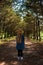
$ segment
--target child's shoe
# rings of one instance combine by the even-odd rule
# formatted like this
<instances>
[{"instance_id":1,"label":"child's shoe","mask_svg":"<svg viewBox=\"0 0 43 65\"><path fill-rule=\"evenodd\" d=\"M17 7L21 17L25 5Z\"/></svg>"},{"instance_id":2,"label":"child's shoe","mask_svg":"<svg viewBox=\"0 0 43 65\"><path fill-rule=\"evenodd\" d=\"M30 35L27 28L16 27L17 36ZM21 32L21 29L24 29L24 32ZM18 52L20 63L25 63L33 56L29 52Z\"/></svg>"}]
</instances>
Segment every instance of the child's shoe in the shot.
<instances>
[{"instance_id":1,"label":"child's shoe","mask_svg":"<svg viewBox=\"0 0 43 65\"><path fill-rule=\"evenodd\" d=\"M21 57L21 60L23 60L23 57Z\"/></svg>"},{"instance_id":2,"label":"child's shoe","mask_svg":"<svg viewBox=\"0 0 43 65\"><path fill-rule=\"evenodd\" d=\"M20 57L17 57L18 60L20 60Z\"/></svg>"}]
</instances>

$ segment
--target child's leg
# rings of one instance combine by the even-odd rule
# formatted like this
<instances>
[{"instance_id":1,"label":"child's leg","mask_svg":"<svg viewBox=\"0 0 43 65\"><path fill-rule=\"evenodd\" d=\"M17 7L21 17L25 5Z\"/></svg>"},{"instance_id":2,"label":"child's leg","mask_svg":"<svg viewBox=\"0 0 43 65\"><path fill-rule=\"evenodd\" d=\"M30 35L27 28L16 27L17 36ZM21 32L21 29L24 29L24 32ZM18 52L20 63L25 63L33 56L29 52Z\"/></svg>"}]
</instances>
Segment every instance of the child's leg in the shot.
<instances>
[{"instance_id":1,"label":"child's leg","mask_svg":"<svg viewBox=\"0 0 43 65\"><path fill-rule=\"evenodd\" d=\"M23 50L21 50L21 57L23 57Z\"/></svg>"},{"instance_id":2,"label":"child's leg","mask_svg":"<svg viewBox=\"0 0 43 65\"><path fill-rule=\"evenodd\" d=\"M20 57L20 50L18 50L18 57L17 57L19 61Z\"/></svg>"},{"instance_id":3,"label":"child's leg","mask_svg":"<svg viewBox=\"0 0 43 65\"><path fill-rule=\"evenodd\" d=\"M20 55L20 50L18 50L18 58Z\"/></svg>"},{"instance_id":4,"label":"child's leg","mask_svg":"<svg viewBox=\"0 0 43 65\"><path fill-rule=\"evenodd\" d=\"M23 50L21 50L20 55L22 61L23 59Z\"/></svg>"}]
</instances>

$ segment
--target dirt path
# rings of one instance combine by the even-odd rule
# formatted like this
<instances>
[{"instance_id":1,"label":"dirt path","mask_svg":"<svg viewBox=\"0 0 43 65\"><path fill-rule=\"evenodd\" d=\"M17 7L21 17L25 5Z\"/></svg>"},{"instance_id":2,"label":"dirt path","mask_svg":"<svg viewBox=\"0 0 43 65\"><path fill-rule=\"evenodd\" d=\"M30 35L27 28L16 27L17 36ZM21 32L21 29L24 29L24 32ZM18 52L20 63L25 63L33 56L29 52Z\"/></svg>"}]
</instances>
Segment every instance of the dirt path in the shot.
<instances>
[{"instance_id":1,"label":"dirt path","mask_svg":"<svg viewBox=\"0 0 43 65\"><path fill-rule=\"evenodd\" d=\"M13 39L13 41L11 41L5 44L0 45L0 65L43 65L43 45L42 45L38 43L32 43L29 41L25 41L25 48L23 52L24 53L24 57L23 61L18 61L17 58L17 51L15 47L16 47L16 43Z\"/></svg>"}]
</instances>

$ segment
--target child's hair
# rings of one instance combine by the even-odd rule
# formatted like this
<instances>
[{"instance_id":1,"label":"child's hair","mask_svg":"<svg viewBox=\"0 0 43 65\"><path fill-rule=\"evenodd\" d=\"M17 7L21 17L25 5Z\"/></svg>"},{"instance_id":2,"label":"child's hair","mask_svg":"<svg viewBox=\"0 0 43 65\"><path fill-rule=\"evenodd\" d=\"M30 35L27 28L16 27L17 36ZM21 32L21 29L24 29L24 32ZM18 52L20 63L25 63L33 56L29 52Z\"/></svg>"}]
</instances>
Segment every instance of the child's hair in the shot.
<instances>
[{"instance_id":1,"label":"child's hair","mask_svg":"<svg viewBox=\"0 0 43 65\"><path fill-rule=\"evenodd\" d=\"M19 36L18 34L16 38L17 42L17 43L21 43L21 37L22 35L20 33Z\"/></svg>"},{"instance_id":2,"label":"child's hair","mask_svg":"<svg viewBox=\"0 0 43 65\"><path fill-rule=\"evenodd\" d=\"M16 39L17 43L21 43L22 31L20 30L18 30Z\"/></svg>"}]
</instances>

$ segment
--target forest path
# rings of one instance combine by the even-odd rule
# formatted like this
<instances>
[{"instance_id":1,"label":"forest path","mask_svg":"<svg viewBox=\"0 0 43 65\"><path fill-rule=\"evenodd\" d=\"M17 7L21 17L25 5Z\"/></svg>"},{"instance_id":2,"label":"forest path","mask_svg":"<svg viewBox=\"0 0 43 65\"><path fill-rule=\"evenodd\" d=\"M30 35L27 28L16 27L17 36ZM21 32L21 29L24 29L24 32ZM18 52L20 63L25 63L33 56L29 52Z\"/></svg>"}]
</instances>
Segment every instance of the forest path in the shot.
<instances>
[{"instance_id":1,"label":"forest path","mask_svg":"<svg viewBox=\"0 0 43 65\"><path fill-rule=\"evenodd\" d=\"M17 41L14 40L10 41L4 44L0 45L0 65L43 65L43 45L38 43L34 43L30 42L30 40L27 41L26 39L25 44L25 48L23 52L24 54L24 59L22 61L18 61L17 56L16 43L16 42Z\"/></svg>"}]
</instances>

